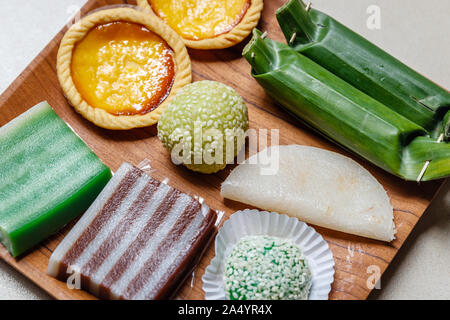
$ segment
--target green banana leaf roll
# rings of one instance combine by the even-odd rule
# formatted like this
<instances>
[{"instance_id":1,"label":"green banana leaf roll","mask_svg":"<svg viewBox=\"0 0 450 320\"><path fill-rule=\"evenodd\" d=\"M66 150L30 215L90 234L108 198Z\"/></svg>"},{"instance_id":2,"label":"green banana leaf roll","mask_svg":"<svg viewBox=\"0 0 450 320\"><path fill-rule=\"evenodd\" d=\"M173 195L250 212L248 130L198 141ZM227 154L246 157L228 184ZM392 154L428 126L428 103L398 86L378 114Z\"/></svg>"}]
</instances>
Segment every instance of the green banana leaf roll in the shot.
<instances>
[{"instance_id":1,"label":"green banana leaf roll","mask_svg":"<svg viewBox=\"0 0 450 320\"><path fill-rule=\"evenodd\" d=\"M404 115L393 110L384 104L361 91L304 55L300 54L293 48L266 38L261 39L261 32L255 29L251 40L242 53L252 67L252 75L271 97L291 113L328 138L391 173L407 180L417 180L419 176L423 181L443 178L450 175L450 144L439 142L422 126ZM427 162L426 170L422 172Z\"/></svg>"},{"instance_id":2,"label":"green banana leaf roll","mask_svg":"<svg viewBox=\"0 0 450 320\"><path fill-rule=\"evenodd\" d=\"M276 13L277 19L289 45L298 52L307 57L342 79L425 129L431 137L436 139L444 132L444 140L449 141L450 135L448 128L450 124L450 96L449 92L440 87L367 40L324 13L306 6L301 0L289 0L286 4L279 8Z\"/></svg>"}]
</instances>

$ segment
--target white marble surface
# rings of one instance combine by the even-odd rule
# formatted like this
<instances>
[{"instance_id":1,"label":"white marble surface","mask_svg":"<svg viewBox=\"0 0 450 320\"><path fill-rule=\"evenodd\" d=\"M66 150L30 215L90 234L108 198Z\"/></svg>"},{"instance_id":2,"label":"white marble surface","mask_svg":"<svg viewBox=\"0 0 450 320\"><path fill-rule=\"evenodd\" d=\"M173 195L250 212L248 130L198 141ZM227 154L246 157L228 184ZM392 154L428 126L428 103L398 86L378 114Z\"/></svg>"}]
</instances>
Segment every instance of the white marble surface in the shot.
<instances>
[{"instance_id":1,"label":"white marble surface","mask_svg":"<svg viewBox=\"0 0 450 320\"><path fill-rule=\"evenodd\" d=\"M377 44L415 69L446 88L450 89L450 58L450 39L448 35L450 28L450 0L313 0L314 7L323 10ZM450 181L427 212L381 280L381 290L375 290L370 298L391 299L450 299L450 252L449 248L450 232ZM1 23L0 36L0 93L8 86L70 18L74 9L83 5L86 0L1 0L0 5L0 19ZM0 261L0 299L49 299L46 294L17 272L4 263ZM377 5L381 11L381 29L371 30L366 25L368 14L366 10L371 5Z\"/></svg>"}]
</instances>

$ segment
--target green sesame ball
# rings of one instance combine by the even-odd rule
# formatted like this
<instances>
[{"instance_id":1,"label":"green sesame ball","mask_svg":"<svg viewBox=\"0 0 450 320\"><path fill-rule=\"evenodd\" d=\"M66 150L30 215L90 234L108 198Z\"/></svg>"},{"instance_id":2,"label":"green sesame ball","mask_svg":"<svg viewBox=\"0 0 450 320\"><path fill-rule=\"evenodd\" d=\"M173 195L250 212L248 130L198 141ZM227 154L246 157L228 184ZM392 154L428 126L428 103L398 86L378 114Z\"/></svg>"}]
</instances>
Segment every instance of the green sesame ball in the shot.
<instances>
[{"instance_id":1,"label":"green sesame ball","mask_svg":"<svg viewBox=\"0 0 450 320\"><path fill-rule=\"evenodd\" d=\"M191 170L203 173L214 173L225 168L226 164L232 162L245 143L245 133L248 128L248 114L246 105L241 96L232 88L219 82L211 81L200 81L185 86L171 101L161 116L158 125L158 136L164 145L171 153L172 161L177 164L182 164Z\"/></svg>"},{"instance_id":2,"label":"green sesame ball","mask_svg":"<svg viewBox=\"0 0 450 320\"><path fill-rule=\"evenodd\" d=\"M287 239L269 236L246 236L239 241L233 248L226 260L223 280L224 284L224 289L228 299L233 300L307 300L312 284L312 274L300 248L291 241Z\"/></svg>"}]
</instances>

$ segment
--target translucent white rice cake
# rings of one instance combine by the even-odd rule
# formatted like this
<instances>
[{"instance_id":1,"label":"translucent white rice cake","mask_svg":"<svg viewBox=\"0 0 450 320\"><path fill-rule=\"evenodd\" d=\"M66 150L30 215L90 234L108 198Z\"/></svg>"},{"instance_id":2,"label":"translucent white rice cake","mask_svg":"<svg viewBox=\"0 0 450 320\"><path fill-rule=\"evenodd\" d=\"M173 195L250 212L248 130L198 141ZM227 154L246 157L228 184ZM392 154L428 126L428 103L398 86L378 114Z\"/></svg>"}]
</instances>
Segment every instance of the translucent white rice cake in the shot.
<instances>
[{"instance_id":1,"label":"translucent white rice cake","mask_svg":"<svg viewBox=\"0 0 450 320\"><path fill-rule=\"evenodd\" d=\"M313 147L294 145L276 146L262 152L268 152L269 157L262 157L261 153L253 156L234 169L223 183L220 191L224 197L270 211L287 214L309 223L340 231L389 242L394 239L395 229L393 218L393 209L385 190L369 172L353 160L340 154Z\"/></svg>"},{"instance_id":2,"label":"translucent white rice cake","mask_svg":"<svg viewBox=\"0 0 450 320\"><path fill-rule=\"evenodd\" d=\"M163 299L172 297L185 278L197 263L215 230L216 213L206 205L175 189L150 177L142 171L128 164L124 163L92 205L57 248L51 256L47 273L52 276L64 281L75 271L81 275L81 287L101 298L110 299Z\"/></svg>"}]
</instances>

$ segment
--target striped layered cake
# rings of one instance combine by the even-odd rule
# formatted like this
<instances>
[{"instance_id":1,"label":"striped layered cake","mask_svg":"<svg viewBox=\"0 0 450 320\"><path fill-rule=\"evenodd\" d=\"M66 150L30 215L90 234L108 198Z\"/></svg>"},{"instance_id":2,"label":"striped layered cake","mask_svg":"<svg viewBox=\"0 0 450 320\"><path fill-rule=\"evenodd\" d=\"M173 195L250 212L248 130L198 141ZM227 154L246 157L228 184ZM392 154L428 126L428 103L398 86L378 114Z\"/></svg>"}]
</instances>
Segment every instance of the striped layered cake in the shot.
<instances>
[{"instance_id":1,"label":"striped layered cake","mask_svg":"<svg viewBox=\"0 0 450 320\"><path fill-rule=\"evenodd\" d=\"M53 234L84 212L95 199L111 178L111 171L70 127L62 120L47 102L41 102L0 128L0 241L14 258L22 255Z\"/></svg>"},{"instance_id":2,"label":"striped layered cake","mask_svg":"<svg viewBox=\"0 0 450 320\"><path fill-rule=\"evenodd\" d=\"M81 287L98 297L106 299L164 299L171 298L198 262L215 231L216 212L192 197L152 178L139 169L125 162L116 173L92 205L54 251L50 259L47 274L64 281L79 275Z\"/></svg>"}]
</instances>

